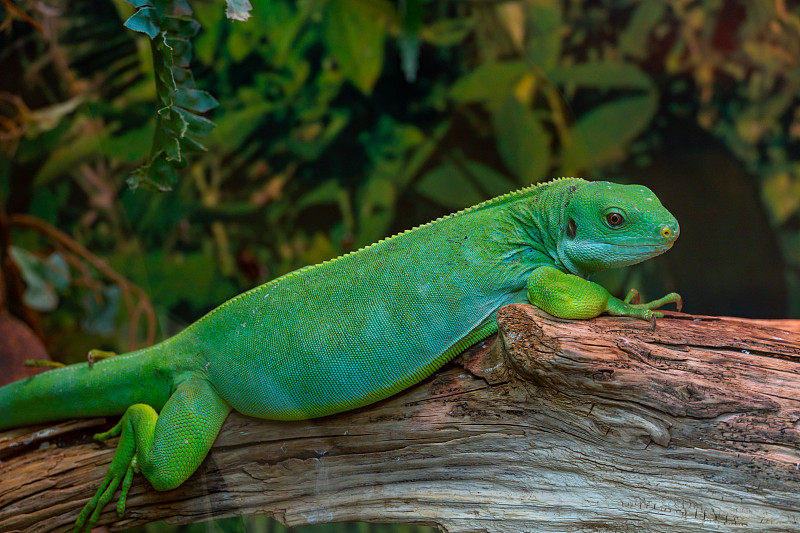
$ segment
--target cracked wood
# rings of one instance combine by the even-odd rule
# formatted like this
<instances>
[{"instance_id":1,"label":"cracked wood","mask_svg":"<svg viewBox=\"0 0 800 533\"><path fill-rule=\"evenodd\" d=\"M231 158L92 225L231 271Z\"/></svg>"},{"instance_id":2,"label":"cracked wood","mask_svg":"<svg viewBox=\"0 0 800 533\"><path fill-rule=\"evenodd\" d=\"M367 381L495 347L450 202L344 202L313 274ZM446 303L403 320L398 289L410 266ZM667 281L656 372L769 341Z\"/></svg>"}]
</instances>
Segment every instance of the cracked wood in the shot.
<instances>
[{"instance_id":1,"label":"cracked wood","mask_svg":"<svg viewBox=\"0 0 800 533\"><path fill-rule=\"evenodd\" d=\"M669 314L653 332L641 321L613 318L576 322L554 319L526 305L513 305L500 310L500 336L480 344L427 380L390 399L357 411L310 421L291 423L258 420L235 414L230 416L206 461L190 480L174 491L157 493L140 476L134 481L125 518L119 519L109 505L100 522L117 529L165 518L176 524L243 514L269 514L291 526L349 520L430 524L450 532L589 532L602 531L693 532L719 531L750 532L800 531L800 321L762 321ZM0 435L0 531L69 531L77 513L99 484L112 457L115 440L106 445L92 443L90 434L108 428L111 422L98 419L11 430Z\"/></svg>"}]
</instances>

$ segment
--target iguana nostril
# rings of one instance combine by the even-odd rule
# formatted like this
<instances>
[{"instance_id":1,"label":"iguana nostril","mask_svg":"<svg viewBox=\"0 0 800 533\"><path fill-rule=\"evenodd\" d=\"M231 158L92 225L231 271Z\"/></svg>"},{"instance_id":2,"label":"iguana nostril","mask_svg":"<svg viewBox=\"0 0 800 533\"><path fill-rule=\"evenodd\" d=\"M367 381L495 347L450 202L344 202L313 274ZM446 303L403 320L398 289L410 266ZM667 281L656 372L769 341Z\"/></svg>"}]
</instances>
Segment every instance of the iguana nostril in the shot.
<instances>
[{"instance_id":1,"label":"iguana nostril","mask_svg":"<svg viewBox=\"0 0 800 533\"><path fill-rule=\"evenodd\" d=\"M670 227L666 226L662 226L661 230L660 231L661 236L666 239L670 239L673 237L674 233L672 229Z\"/></svg>"}]
</instances>

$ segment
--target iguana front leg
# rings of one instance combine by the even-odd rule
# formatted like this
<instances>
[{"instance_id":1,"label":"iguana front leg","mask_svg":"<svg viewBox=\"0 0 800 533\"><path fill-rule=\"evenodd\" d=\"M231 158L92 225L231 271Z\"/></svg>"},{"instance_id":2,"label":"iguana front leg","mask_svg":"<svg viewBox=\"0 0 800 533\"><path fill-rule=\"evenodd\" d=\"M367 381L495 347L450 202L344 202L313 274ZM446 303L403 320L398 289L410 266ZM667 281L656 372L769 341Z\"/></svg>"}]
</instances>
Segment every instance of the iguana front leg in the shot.
<instances>
[{"instance_id":1,"label":"iguana front leg","mask_svg":"<svg viewBox=\"0 0 800 533\"><path fill-rule=\"evenodd\" d=\"M671 293L657 300L643 304L629 302L638 300L638 292L632 289L624 301L613 296L600 285L577 276L565 273L551 266L543 266L534 270L527 283L529 301L550 314L564 319L589 319L604 313L616 316L624 316L637 318L649 321L655 326L655 317L663 317L663 313L652 310L668 303L677 303L680 309L681 297L676 293Z\"/></svg>"},{"instance_id":2,"label":"iguana front leg","mask_svg":"<svg viewBox=\"0 0 800 533\"><path fill-rule=\"evenodd\" d=\"M114 457L103 482L93 498L86 503L76 522L74 532L90 531L99 518L103 508L113 497L117 489L121 484L121 492L117 507L118 516L123 516L127 496L134 472L141 472L156 490L169 490L182 484L197 468L206 456L231 408L218 395L210 383L204 377L192 375L181 381L159 415L150 405L136 404L129 407L119 422L109 431L95 435L95 439L103 441L111 437L121 435Z\"/></svg>"}]
</instances>

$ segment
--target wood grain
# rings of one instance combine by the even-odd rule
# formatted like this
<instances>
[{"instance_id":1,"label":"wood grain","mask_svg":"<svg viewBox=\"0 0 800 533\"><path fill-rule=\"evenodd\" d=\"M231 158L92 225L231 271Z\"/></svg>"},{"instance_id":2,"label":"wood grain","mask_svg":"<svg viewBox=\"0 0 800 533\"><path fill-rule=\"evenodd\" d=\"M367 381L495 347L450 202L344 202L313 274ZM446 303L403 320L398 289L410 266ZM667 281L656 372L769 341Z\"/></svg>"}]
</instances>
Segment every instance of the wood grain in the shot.
<instances>
[{"instance_id":1,"label":"wood grain","mask_svg":"<svg viewBox=\"0 0 800 533\"><path fill-rule=\"evenodd\" d=\"M499 311L500 334L477 346L427 380L397 396L357 411L305 422L287 423L258 420L235 414L229 418L205 463L181 488L155 493L139 475L134 482L125 516L120 520L109 505L100 522L116 529L164 518L173 523L195 522L235 515L268 514L291 526L349 520L430 524L449 532L729 532L800 532L800 328L795 322L774 322L670 314L652 331L646 322L609 317L580 322L557 320L527 305L512 305ZM16 429L0 435L0 531L52 532L69 530L83 503L94 493L112 457L115 440L106 445L92 443L90 435L109 426L111 421L85 420L46 427Z\"/></svg>"}]
</instances>

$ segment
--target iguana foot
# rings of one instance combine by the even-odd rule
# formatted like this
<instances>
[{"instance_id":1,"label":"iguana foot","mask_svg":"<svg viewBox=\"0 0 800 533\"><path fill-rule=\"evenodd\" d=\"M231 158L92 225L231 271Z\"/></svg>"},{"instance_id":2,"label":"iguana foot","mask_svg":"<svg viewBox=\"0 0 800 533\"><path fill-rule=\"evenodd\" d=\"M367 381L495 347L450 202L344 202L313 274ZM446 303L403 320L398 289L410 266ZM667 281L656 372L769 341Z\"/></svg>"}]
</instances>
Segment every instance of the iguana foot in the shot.
<instances>
[{"instance_id":1,"label":"iguana foot","mask_svg":"<svg viewBox=\"0 0 800 533\"><path fill-rule=\"evenodd\" d=\"M200 376L189 375L179 383L159 414L151 406L144 404L134 404L128 408L120 421L108 431L94 435L95 440L103 441L115 436L120 436L116 451L103 482L92 499L87 502L76 521L74 533L88 532L98 523L103 507L112 500L116 490L120 487L120 495L116 508L119 517L124 514L128 494L134 474L141 472L155 490L169 490L179 486L195 471L207 454L231 407L219 397L211 384Z\"/></svg>"},{"instance_id":2,"label":"iguana foot","mask_svg":"<svg viewBox=\"0 0 800 533\"><path fill-rule=\"evenodd\" d=\"M117 355L115 352L93 349L88 352L88 357L89 368L93 368L94 363L101 360L106 359L113 357Z\"/></svg>"},{"instance_id":3,"label":"iguana foot","mask_svg":"<svg viewBox=\"0 0 800 533\"><path fill-rule=\"evenodd\" d=\"M631 288L623 301L628 304L639 304L640 300L640 296L639 292L635 289Z\"/></svg>"},{"instance_id":4,"label":"iguana foot","mask_svg":"<svg viewBox=\"0 0 800 533\"><path fill-rule=\"evenodd\" d=\"M642 304L638 303L639 297L638 291L631 289L624 300L620 300L616 298L610 297L606 311L609 315L620 316L626 316L643 319L649 321L655 330L657 318L663 318L664 314L653 310L669 303L676 303L679 312L682 307L682 298L675 292L670 293L661 298Z\"/></svg>"},{"instance_id":5,"label":"iguana foot","mask_svg":"<svg viewBox=\"0 0 800 533\"><path fill-rule=\"evenodd\" d=\"M117 507L117 511L120 516L124 513L125 503L128 491L131 485L135 464L136 446L129 414L132 410L153 409L141 404L137 404L131 407L117 424L108 431L94 435L94 439L102 442L112 437L122 435L119 442L112 462L101 485L93 497L84 506L75 524L74 533L90 532L99 519L101 511L113 497L118 487L122 485L121 495Z\"/></svg>"},{"instance_id":6,"label":"iguana foot","mask_svg":"<svg viewBox=\"0 0 800 533\"><path fill-rule=\"evenodd\" d=\"M676 303L677 310L679 313L682 309L682 298L678 293L672 292L661 298L644 304L640 304L640 293L632 287L623 301L627 304L635 306L640 306L649 309L655 309L669 303Z\"/></svg>"}]
</instances>

